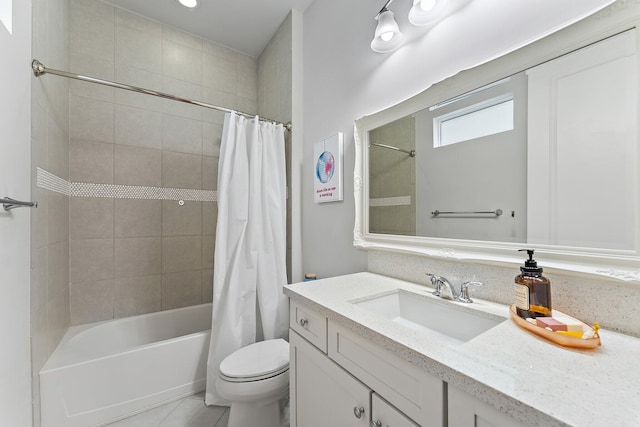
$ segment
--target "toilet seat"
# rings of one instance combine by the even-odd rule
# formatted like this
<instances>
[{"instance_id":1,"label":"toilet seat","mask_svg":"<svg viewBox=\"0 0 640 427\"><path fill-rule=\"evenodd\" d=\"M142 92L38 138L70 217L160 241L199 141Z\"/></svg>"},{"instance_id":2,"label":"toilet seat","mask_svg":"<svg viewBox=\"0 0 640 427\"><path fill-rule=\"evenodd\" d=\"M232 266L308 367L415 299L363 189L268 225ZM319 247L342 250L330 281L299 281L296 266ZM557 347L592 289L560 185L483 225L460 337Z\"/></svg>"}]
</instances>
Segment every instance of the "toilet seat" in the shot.
<instances>
[{"instance_id":1,"label":"toilet seat","mask_svg":"<svg viewBox=\"0 0 640 427\"><path fill-rule=\"evenodd\" d=\"M231 382L247 382L258 381L274 377L288 371L289 369L289 345L284 339L275 339L255 343L240 349L228 356L221 362L219 375L223 380Z\"/></svg>"}]
</instances>

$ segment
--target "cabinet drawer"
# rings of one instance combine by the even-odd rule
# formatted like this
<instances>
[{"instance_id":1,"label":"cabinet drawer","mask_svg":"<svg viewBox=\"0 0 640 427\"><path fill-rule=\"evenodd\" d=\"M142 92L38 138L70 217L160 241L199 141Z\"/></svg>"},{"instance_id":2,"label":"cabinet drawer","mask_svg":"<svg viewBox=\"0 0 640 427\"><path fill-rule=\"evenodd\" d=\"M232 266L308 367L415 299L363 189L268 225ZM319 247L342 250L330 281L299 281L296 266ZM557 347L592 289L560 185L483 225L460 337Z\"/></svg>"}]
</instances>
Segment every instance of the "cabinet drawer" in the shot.
<instances>
[{"instance_id":1,"label":"cabinet drawer","mask_svg":"<svg viewBox=\"0 0 640 427\"><path fill-rule=\"evenodd\" d=\"M327 319L313 310L295 303L291 301L290 308L290 328L298 333L319 349L326 353L327 351Z\"/></svg>"},{"instance_id":2,"label":"cabinet drawer","mask_svg":"<svg viewBox=\"0 0 640 427\"><path fill-rule=\"evenodd\" d=\"M471 427L524 427L524 425L497 409L479 400L465 392L453 386L448 386L448 418L450 426Z\"/></svg>"},{"instance_id":3,"label":"cabinet drawer","mask_svg":"<svg viewBox=\"0 0 640 427\"><path fill-rule=\"evenodd\" d=\"M375 393L372 396L372 420L370 424L371 427L420 427L383 399Z\"/></svg>"},{"instance_id":4,"label":"cabinet drawer","mask_svg":"<svg viewBox=\"0 0 640 427\"><path fill-rule=\"evenodd\" d=\"M384 349L329 321L328 328L328 355L340 365L382 397L420 425L424 427L442 427L444 410L444 384L440 379Z\"/></svg>"}]
</instances>

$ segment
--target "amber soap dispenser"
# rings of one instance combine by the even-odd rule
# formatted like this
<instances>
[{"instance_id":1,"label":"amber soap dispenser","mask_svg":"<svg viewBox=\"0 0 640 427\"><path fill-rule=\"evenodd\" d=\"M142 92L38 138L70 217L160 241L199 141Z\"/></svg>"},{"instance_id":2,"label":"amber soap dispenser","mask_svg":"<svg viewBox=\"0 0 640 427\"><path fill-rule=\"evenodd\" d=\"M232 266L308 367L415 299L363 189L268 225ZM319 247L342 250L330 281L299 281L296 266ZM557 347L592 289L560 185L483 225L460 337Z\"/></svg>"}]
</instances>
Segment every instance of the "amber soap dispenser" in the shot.
<instances>
[{"instance_id":1,"label":"amber soap dispenser","mask_svg":"<svg viewBox=\"0 0 640 427\"><path fill-rule=\"evenodd\" d=\"M551 289L551 283L546 277L542 276L543 269L537 265L537 263L533 258L534 250L530 249L522 249L519 251L526 251L529 257L520 268L521 274L515 277L515 301L516 311L519 316L523 318L552 317Z\"/></svg>"}]
</instances>

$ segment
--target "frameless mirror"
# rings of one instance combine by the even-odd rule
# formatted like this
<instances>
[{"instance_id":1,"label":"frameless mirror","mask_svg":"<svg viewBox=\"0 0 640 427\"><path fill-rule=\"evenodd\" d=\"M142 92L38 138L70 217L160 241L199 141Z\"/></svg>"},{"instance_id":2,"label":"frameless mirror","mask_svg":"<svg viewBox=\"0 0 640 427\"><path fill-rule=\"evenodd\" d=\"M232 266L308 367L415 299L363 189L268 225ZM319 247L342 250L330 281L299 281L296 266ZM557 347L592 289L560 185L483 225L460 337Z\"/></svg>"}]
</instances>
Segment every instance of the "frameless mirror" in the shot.
<instances>
[{"instance_id":1,"label":"frameless mirror","mask_svg":"<svg viewBox=\"0 0 640 427\"><path fill-rule=\"evenodd\" d=\"M409 100L356 122L357 149L356 182L357 217L354 238L356 246L385 248L440 256L502 262L515 261L513 250L524 245L537 248L550 266L640 281L637 263L640 259L639 230L640 202L638 128L639 109L638 33L639 7L631 6L624 10L608 9L525 48L439 83Z\"/></svg>"}]
</instances>

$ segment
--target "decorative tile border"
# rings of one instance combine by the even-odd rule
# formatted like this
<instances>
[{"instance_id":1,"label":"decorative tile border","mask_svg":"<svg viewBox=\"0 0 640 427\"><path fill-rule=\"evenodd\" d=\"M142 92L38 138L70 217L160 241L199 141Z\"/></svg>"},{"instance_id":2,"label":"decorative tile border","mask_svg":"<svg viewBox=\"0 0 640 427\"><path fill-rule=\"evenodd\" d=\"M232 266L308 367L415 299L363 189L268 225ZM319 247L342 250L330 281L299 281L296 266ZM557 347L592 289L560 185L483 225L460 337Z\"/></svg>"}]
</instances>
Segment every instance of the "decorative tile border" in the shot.
<instances>
[{"instance_id":1,"label":"decorative tile border","mask_svg":"<svg viewBox=\"0 0 640 427\"><path fill-rule=\"evenodd\" d=\"M38 167L37 172L37 186L43 188L74 197L85 197L131 199L162 200L177 200L196 201L217 202L217 191L208 190L186 189L154 187L105 184L69 182Z\"/></svg>"},{"instance_id":2,"label":"decorative tile border","mask_svg":"<svg viewBox=\"0 0 640 427\"><path fill-rule=\"evenodd\" d=\"M67 181L49 172L38 167L36 176L37 182L37 186L51 191L63 194L69 196L70 194L70 182Z\"/></svg>"},{"instance_id":3,"label":"decorative tile border","mask_svg":"<svg viewBox=\"0 0 640 427\"><path fill-rule=\"evenodd\" d=\"M396 196L398 197L375 198L369 200L369 207L395 206L400 206L411 205L411 196Z\"/></svg>"}]
</instances>

